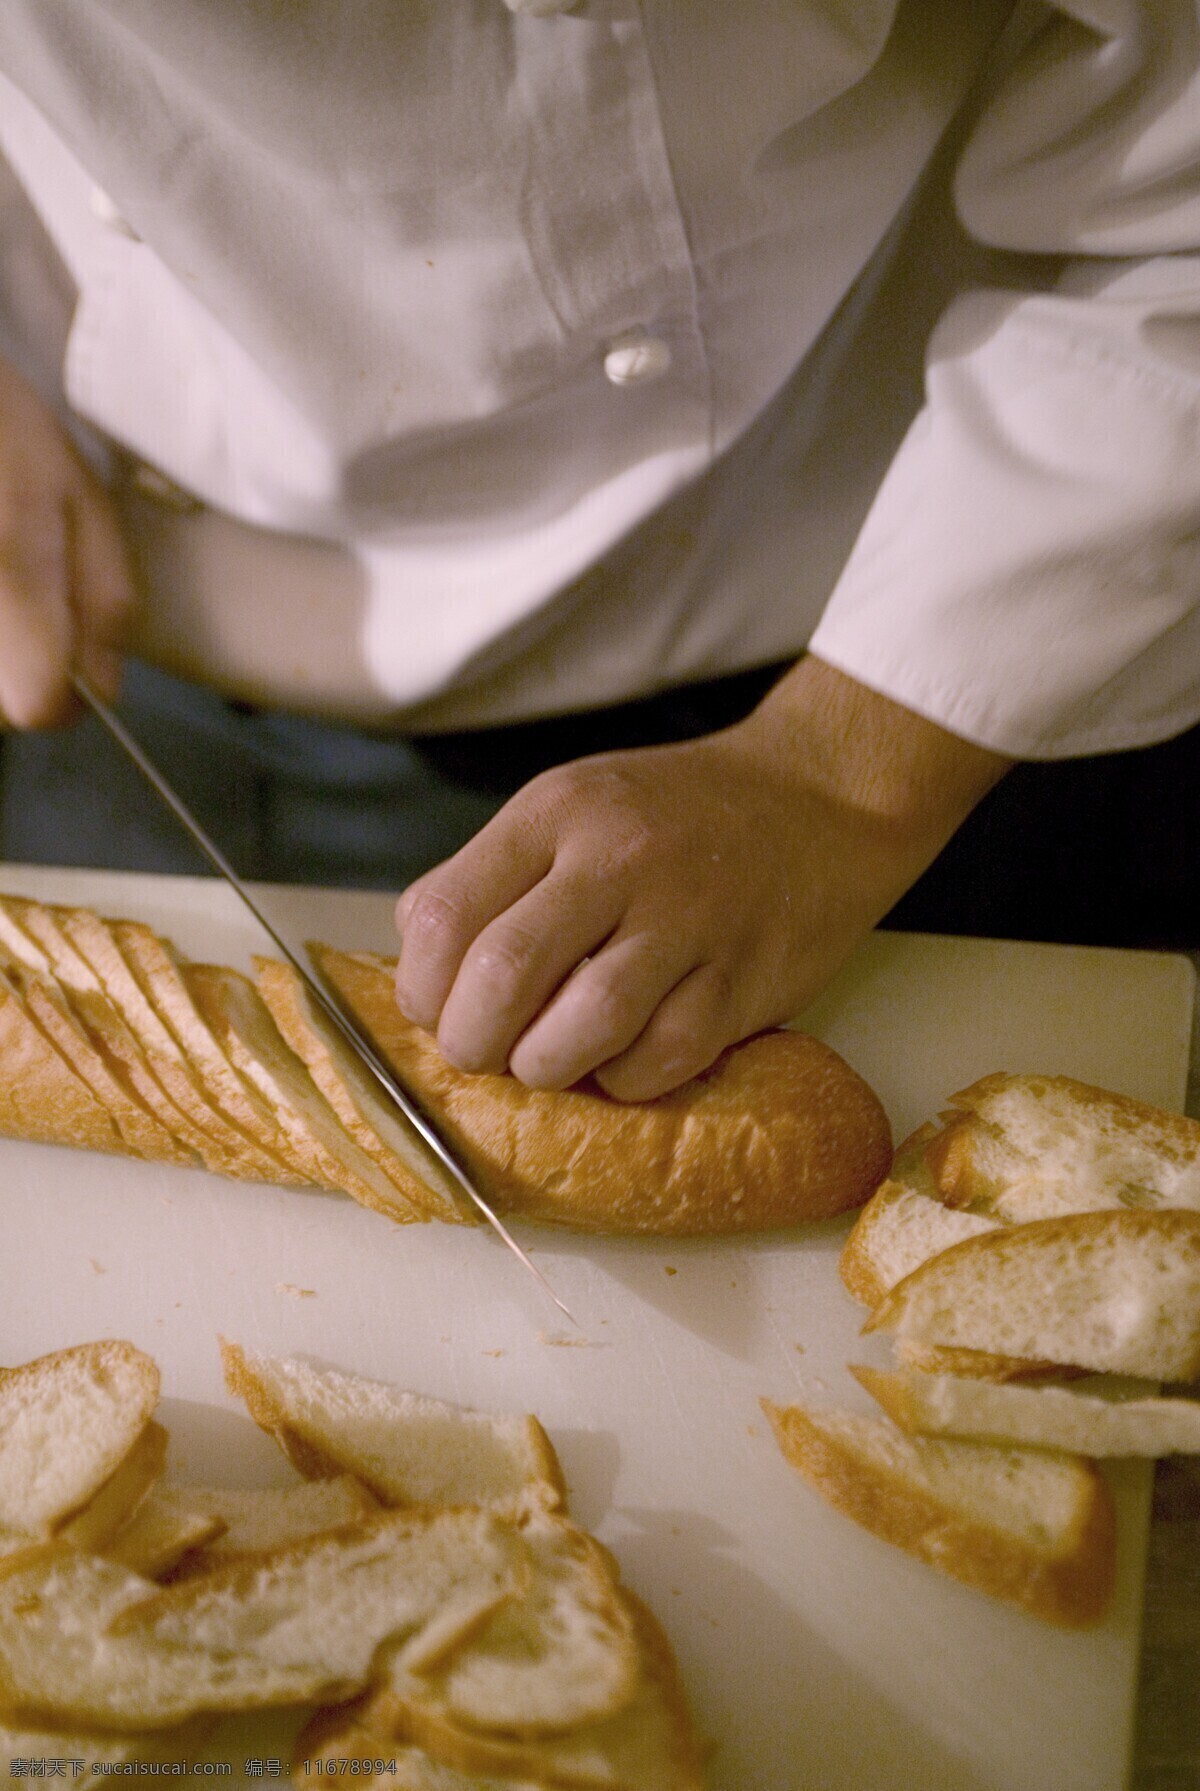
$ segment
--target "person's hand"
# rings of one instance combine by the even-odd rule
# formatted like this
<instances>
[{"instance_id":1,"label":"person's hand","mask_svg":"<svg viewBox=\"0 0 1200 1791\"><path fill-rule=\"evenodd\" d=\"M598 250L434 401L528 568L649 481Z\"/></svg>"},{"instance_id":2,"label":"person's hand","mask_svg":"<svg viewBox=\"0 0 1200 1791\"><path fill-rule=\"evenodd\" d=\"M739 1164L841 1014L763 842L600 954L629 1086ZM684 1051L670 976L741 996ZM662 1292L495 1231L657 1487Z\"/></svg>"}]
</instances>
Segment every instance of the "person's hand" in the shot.
<instances>
[{"instance_id":1,"label":"person's hand","mask_svg":"<svg viewBox=\"0 0 1200 1791\"><path fill-rule=\"evenodd\" d=\"M103 490L80 459L56 418L32 387L0 359L0 724L21 729L56 725L76 712L66 673L77 667L107 696L115 696L120 672L117 646L132 604L132 592L119 533Z\"/></svg>"},{"instance_id":2,"label":"person's hand","mask_svg":"<svg viewBox=\"0 0 1200 1791\"><path fill-rule=\"evenodd\" d=\"M436 1033L443 1055L468 1072L509 1070L530 1086L562 1089L594 1070L601 1087L621 1099L650 1099L704 1070L730 1043L801 1013L866 933L918 876L1009 762L959 739L811 658L802 661L745 722L695 742L595 756L545 773L526 786L459 853L408 887L396 907L401 944L396 999L407 1018Z\"/></svg>"}]
</instances>

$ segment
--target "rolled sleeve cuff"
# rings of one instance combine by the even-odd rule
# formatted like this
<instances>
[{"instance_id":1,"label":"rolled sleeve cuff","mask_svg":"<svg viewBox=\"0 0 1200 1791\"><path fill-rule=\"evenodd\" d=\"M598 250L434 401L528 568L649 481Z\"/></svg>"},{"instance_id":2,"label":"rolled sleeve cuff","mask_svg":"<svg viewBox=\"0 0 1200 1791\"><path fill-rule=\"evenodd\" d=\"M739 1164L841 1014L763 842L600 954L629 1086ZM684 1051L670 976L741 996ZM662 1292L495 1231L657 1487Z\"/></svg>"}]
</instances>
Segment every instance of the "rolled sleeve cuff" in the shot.
<instances>
[{"instance_id":1,"label":"rolled sleeve cuff","mask_svg":"<svg viewBox=\"0 0 1200 1791\"><path fill-rule=\"evenodd\" d=\"M926 403L885 480L809 648L842 671L965 738L1015 758L1057 758L1137 747L1171 736L1200 719L1200 340L1187 329L1168 353L1154 347L1147 317L1162 315L1161 290L1154 305L1118 292L1112 304L1066 296L975 295L954 306L932 343Z\"/></svg>"}]
</instances>

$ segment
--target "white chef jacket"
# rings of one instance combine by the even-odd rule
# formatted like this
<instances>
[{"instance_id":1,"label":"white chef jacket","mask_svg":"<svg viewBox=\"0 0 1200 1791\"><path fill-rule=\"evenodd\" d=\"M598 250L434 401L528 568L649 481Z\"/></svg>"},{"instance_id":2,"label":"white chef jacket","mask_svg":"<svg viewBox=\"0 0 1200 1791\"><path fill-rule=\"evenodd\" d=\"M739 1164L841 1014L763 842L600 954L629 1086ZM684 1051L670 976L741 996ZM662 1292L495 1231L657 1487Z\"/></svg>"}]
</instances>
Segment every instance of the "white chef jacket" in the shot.
<instances>
[{"instance_id":1,"label":"white chef jacket","mask_svg":"<svg viewBox=\"0 0 1200 1791\"><path fill-rule=\"evenodd\" d=\"M6 0L0 11L0 147L12 171L0 302L12 352L32 358L63 287L62 399L74 417L207 508L187 522L138 517L161 547L146 633L164 657L248 694L415 729L486 723L604 702L792 654L804 648L963 736L1017 756L1053 756L1143 744L1200 718L1200 17L1195 0L1067 0L1012 17L1007 0L488 0ZM930 160L974 90L972 128L954 151L957 213L976 244L1035 258L1012 285L1001 259L967 292L970 257L945 229ZM930 341L924 404L905 435L904 357L941 286L953 296Z\"/></svg>"}]
</instances>

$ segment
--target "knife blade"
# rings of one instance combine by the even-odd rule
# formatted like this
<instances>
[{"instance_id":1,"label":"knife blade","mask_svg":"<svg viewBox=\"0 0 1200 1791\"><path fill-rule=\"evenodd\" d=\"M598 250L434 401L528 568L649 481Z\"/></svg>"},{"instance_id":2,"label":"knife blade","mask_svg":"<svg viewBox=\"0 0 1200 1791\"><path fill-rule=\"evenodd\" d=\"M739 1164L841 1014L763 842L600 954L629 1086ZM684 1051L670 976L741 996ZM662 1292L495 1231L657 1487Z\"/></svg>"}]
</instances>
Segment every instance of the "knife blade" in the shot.
<instances>
[{"instance_id":1,"label":"knife blade","mask_svg":"<svg viewBox=\"0 0 1200 1791\"><path fill-rule=\"evenodd\" d=\"M578 1321L476 1187L473 1180L439 1132L434 1122L386 1064L332 990L325 987L279 934L230 863L114 711L77 670L69 675L75 692L120 747L193 840L195 845L238 897L304 983L306 989L382 1088L500 1239L577 1329Z\"/></svg>"}]
</instances>

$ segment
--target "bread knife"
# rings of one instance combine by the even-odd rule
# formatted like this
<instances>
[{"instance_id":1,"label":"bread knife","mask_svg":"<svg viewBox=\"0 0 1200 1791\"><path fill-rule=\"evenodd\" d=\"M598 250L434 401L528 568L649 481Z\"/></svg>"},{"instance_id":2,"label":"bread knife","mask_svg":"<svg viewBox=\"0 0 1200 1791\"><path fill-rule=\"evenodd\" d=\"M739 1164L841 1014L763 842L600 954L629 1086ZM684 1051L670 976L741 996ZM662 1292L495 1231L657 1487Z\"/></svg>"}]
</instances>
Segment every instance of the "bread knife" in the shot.
<instances>
[{"instance_id":1,"label":"bread knife","mask_svg":"<svg viewBox=\"0 0 1200 1791\"><path fill-rule=\"evenodd\" d=\"M439 1134L437 1127L382 1059L332 989L324 987L275 929L232 866L112 709L78 671L70 674L73 689L156 792L202 853L237 896L305 984L307 990L413 1128L494 1231L574 1326L578 1321L474 1185L466 1170Z\"/></svg>"}]
</instances>

